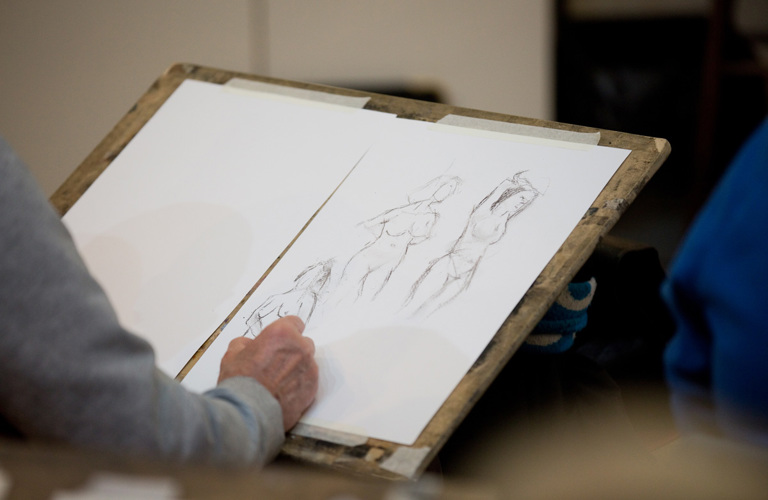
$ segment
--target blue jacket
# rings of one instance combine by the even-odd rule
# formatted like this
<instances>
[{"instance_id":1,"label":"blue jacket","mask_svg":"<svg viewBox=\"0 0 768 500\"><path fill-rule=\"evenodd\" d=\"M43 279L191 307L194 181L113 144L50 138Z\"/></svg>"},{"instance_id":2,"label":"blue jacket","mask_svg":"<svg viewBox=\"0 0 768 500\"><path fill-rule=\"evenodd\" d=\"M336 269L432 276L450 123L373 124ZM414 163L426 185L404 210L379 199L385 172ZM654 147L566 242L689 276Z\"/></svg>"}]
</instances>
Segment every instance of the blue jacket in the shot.
<instances>
[{"instance_id":1,"label":"blue jacket","mask_svg":"<svg viewBox=\"0 0 768 500\"><path fill-rule=\"evenodd\" d=\"M766 119L742 148L692 225L676 257L662 291L677 323L677 330L665 353L668 382L672 392L673 411L682 430L711 433L768 446L768 119Z\"/></svg>"}]
</instances>

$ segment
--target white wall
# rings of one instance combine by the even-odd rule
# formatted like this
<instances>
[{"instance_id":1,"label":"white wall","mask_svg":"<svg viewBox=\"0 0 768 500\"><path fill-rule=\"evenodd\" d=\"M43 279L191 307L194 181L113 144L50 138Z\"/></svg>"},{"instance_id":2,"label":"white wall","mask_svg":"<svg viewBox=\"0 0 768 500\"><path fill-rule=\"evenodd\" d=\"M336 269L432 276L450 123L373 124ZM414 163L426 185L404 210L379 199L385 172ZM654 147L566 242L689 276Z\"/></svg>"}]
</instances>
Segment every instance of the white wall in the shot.
<instances>
[{"instance_id":1,"label":"white wall","mask_svg":"<svg viewBox=\"0 0 768 500\"><path fill-rule=\"evenodd\" d=\"M437 81L453 104L541 118L551 118L553 97L553 0L180 0L0 0L0 132L26 161L48 195L57 188L151 84L172 63L182 61L285 78L324 83L356 83Z\"/></svg>"},{"instance_id":2,"label":"white wall","mask_svg":"<svg viewBox=\"0 0 768 500\"><path fill-rule=\"evenodd\" d=\"M444 89L451 103L462 106L540 118L551 118L553 100L554 2L537 0L393 0L381 1L339 0L269 0L269 70L274 74L291 79L329 83L351 84L377 82L433 82Z\"/></svg>"},{"instance_id":3,"label":"white wall","mask_svg":"<svg viewBox=\"0 0 768 500\"><path fill-rule=\"evenodd\" d=\"M184 60L241 70L251 70L249 46L249 0L228 0L221 2L206 0L77 0L55 1L31 0L0 0L0 132L27 163L47 193L52 193L130 108L137 99L170 64Z\"/></svg>"}]
</instances>

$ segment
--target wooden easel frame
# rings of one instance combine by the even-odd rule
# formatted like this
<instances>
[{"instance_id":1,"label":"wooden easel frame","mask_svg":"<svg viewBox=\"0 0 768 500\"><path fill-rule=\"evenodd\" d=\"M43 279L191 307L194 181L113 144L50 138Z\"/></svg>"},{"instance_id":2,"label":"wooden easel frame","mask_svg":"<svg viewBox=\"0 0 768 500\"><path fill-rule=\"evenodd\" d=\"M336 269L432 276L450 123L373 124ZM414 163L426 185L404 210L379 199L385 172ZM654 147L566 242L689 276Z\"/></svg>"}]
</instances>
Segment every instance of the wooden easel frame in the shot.
<instances>
[{"instance_id":1,"label":"wooden easel frame","mask_svg":"<svg viewBox=\"0 0 768 500\"><path fill-rule=\"evenodd\" d=\"M561 291L574 276L591 254L600 240L613 226L671 152L669 143L662 139L525 118L331 87L280 80L186 64L178 64L169 68L146 92L96 148L53 195L50 201L63 216L184 80L191 79L222 84L233 78L239 78L354 97L371 97L365 109L393 113L402 118L434 122L450 114L578 132L601 132L599 145L631 150L629 156L512 312L478 359L411 447L370 438L363 444L352 445L289 434L282 450L283 454L301 460L363 475L395 479L415 479L424 471L443 445L542 317ZM220 327L201 348L201 353L219 332Z\"/></svg>"}]
</instances>

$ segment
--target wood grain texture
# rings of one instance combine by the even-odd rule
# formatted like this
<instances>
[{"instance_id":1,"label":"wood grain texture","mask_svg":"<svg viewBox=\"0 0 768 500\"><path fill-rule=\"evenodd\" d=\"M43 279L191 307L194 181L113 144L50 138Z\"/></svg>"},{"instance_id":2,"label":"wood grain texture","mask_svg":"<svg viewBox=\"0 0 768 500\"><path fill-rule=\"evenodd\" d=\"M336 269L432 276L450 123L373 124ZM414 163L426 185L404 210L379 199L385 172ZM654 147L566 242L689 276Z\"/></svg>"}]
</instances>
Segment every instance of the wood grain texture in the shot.
<instances>
[{"instance_id":1,"label":"wood grain texture","mask_svg":"<svg viewBox=\"0 0 768 500\"><path fill-rule=\"evenodd\" d=\"M358 97L371 97L365 109L393 113L402 118L433 122L451 114L579 132L601 132L599 145L631 150L630 154L559 250L550 261L466 375L430 422L411 448L370 438L364 445L349 446L320 439L289 435L283 448L283 455L361 475L395 479L414 479L421 475L446 441L545 313L561 291L574 276L591 254L602 237L610 230L669 155L671 145L663 139L501 114L332 87L262 77L187 64L177 64L168 69L146 92L135 105L53 195L51 201L62 216L71 207L185 79L224 83L235 77L287 86ZM180 375L184 375L248 297L241 303L212 335Z\"/></svg>"}]
</instances>

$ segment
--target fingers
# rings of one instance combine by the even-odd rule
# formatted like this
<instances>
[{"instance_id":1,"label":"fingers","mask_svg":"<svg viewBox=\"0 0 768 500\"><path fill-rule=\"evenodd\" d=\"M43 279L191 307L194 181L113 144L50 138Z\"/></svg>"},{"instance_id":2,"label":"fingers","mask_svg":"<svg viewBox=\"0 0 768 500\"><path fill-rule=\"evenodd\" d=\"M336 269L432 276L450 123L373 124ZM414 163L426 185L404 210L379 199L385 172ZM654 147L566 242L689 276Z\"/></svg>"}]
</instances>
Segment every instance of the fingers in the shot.
<instances>
[{"instance_id":1,"label":"fingers","mask_svg":"<svg viewBox=\"0 0 768 500\"><path fill-rule=\"evenodd\" d=\"M302 337L298 341L307 351L313 357L316 351L314 342L311 338L301 336L305 329L305 323L297 316L292 315L283 317L273 322L263 329L259 336L266 335L266 336L277 335L296 335Z\"/></svg>"},{"instance_id":2,"label":"fingers","mask_svg":"<svg viewBox=\"0 0 768 500\"><path fill-rule=\"evenodd\" d=\"M231 341L221 363L219 381L238 376L247 376L255 379L268 389L280 404L283 411L284 427L287 431L296 424L304 412L314 400L318 387L318 367L314 358L315 346L311 338L302 336L305 326L302 320L296 316L286 316L270 324L254 339L239 337Z\"/></svg>"},{"instance_id":3,"label":"fingers","mask_svg":"<svg viewBox=\"0 0 768 500\"><path fill-rule=\"evenodd\" d=\"M297 316L292 315L283 317L271 323L264 328L260 334L261 335L265 333L270 334L278 334L282 333L289 334L296 334L300 335L304 333L305 326L304 322Z\"/></svg>"},{"instance_id":4,"label":"fingers","mask_svg":"<svg viewBox=\"0 0 768 500\"><path fill-rule=\"evenodd\" d=\"M238 337L229 342L227 353L232 355L236 354L246 348L246 347L252 340L248 338L244 337Z\"/></svg>"},{"instance_id":5,"label":"fingers","mask_svg":"<svg viewBox=\"0 0 768 500\"><path fill-rule=\"evenodd\" d=\"M307 337L303 337L305 344L309 346L310 352L313 357L316 351L316 350L314 342L311 338Z\"/></svg>"}]
</instances>

